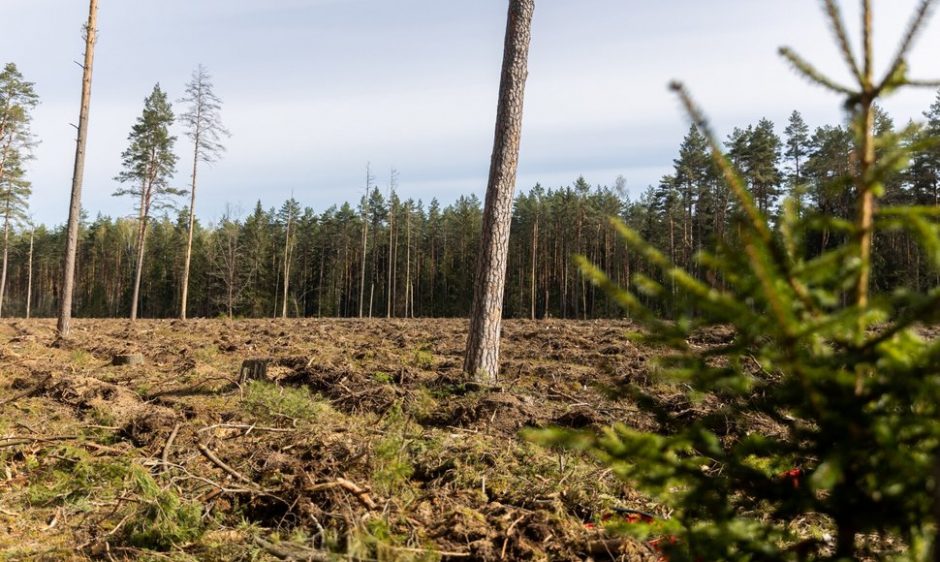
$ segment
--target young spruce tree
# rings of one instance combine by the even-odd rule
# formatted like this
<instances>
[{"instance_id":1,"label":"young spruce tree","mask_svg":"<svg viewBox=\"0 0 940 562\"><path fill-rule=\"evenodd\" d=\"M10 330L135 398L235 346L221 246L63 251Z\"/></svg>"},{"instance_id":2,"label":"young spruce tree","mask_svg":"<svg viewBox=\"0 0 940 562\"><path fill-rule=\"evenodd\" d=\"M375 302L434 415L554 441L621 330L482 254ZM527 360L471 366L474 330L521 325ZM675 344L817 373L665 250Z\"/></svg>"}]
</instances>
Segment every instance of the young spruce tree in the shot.
<instances>
[{"instance_id":1,"label":"young spruce tree","mask_svg":"<svg viewBox=\"0 0 940 562\"><path fill-rule=\"evenodd\" d=\"M667 402L642 388L631 388L636 401L659 418L664 434L646 433L621 424L597 434L550 432L538 434L540 440L585 449L612 467L615 473L671 508L671 518L653 526L632 526L639 532L674 535L665 550L670 560L780 561L886 559L917 560L940 559L935 533L940 502L940 341L922 336L921 325L940 320L940 286L921 292L905 289L873 296L869 291L872 239L892 231L906 231L920 243L935 270L940 267L940 207L876 205L888 180L907 165L909 155L935 145L938 139L905 133L875 136L875 101L902 87L927 84L908 78L906 57L934 2L922 1L884 77L876 81L873 71L871 0L861 0L863 48L861 63L855 59L836 0L824 0L825 11L855 83L851 88L832 81L788 49L780 52L805 78L843 96L852 126L852 167L832 183L855 197L849 220L829 215L801 216L793 198L784 203L778 226L773 228L736 168L726 159L709 126L681 84L674 85L695 124L709 140L713 157L739 205L738 236L733 245L698 254L698 264L727 280L727 289L718 289L692 276L620 222L617 226L631 247L661 271L668 285L675 283L677 294L650 277L634 277L636 290L668 300L695 301L697 312L668 323L657 318L635 292L619 288L584 258L581 267L647 328L638 338L669 347L660 371L688 390L688 401L711 397L702 414L680 420ZM723 343L704 347L693 344L696 332L731 325L734 336ZM839 241L811 255L804 242L823 228L841 234Z\"/></svg>"}]
</instances>

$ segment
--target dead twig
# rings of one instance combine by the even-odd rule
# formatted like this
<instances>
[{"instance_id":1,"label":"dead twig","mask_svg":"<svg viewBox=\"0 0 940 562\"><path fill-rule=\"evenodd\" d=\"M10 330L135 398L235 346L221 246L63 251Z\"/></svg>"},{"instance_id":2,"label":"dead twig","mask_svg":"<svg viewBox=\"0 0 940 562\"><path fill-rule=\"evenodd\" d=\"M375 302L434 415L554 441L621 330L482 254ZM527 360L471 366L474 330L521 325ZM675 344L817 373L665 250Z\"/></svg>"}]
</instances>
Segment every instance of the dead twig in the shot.
<instances>
[{"instance_id":1,"label":"dead twig","mask_svg":"<svg viewBox=\"0 0 940 562\"><path fill-rule=\"evenodd\" d=\"M253 481L240 473L228 465L220 459L205 445L197 441L196 445L200 452L210 461L232 477L249 485L255 487L259 486Z\"/></svg>"},{"instance_id":2,"label":"dead twig","mask_svg":"<svg viewBox=\"0 0 940 562\"><path fill-rule=\"evenodd\" d=\"M367 489L362 488L353 482L345 478L340 477L330 482L320 483L315 483L308 473L307 478L311 485L306 491L313 492L336 488L341 488L352 494L366 507L371 510L375 510L379 507L371 498Z\"/></svg>"},{"instance_id":3,"label":"dead twig","mask_svg":"<svg viewBox=\"0 0 940 562\"><path fill-rule=\"evenodd\" d=\"M166 470L172 446L177 436L181 426L181 424L176 424L173 429L163 449L161 457L162 463L161 471Z\"/></svg>"},{"instance_id":4,"label":"dead twig","mask_svg":"<svg viewBox=\"0 0 940 562\"><path fill-rule=\"evenodd\" d=\"M407 552L430 555L437 555L442 557L457 558L467 558L472 556L472 554L464 552L442 551L433 550L389 545L385 545L385 547L398 551Z\"/></svg>"},{"instance_id":5,"label":"dead twig","mask_svg":"<svg viewBox=\"0 0 940 562\"><path fill-rule=\"evenodd\" d=\"M324 552L297 545L286 543L276 544L268 541L258 536L254 536L253 541L255 544L270 554L281 560L296 561L319 562L329 562L334 559L328 554Z\"/></svg>"},{"instance_id":6,"label":"dead twig","mask_svg":"<svg viewBox=\"0 0 940 562\"><path fill-rule=\"evenodd\" d=\"M500 559L502 560L505 559L507 547L511 536L513 531L518 524L526 517L526 514L523 514L511 523L509 527L506 532L506 537L505 537L501 551Z\"/></svg>"},{"instance_id":7,"label":"dead twig","mask_svg":"<svg viewBox=\"0 0 940 562\"><path fill-rule=\"evenodd\" d=\"M61 436L39 437L21 437L17 436L4 438L0 438L0 448L12 447L27 444L32 444L46 442L65 441L78 439L80 436Z\"/></svg>"},{"instance_id":8,"label":"dead twig","mask_svg":"<svg viewBox=\"0 0 940 562\"><path fill-rule=\"evenodd\" d=\"M223 423L200 428L197 432L200 433L216 429L238 429L245 430L245 436L253 431L259 431L283 433L291 433L297 431L294 429L267 427L261 427L256 425Z\"/></svg>"}]
</instances>

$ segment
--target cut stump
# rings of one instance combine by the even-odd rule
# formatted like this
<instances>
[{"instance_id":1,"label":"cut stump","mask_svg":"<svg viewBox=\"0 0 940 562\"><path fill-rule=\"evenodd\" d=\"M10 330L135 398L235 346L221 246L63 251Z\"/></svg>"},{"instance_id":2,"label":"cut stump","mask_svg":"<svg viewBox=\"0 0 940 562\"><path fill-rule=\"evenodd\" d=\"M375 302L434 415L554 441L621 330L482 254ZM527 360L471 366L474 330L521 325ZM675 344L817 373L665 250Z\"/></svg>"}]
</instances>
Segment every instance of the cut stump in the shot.
<instances>
[{"instance_id":1,"label":"cut stump","mask_svg":"<svg viewBox=\"0 0 940 562\"><path fill-rule=\"evenodd\" d=\"M266 378L268 367L271 361L270 359L249 359L243 361L239 375L240 385L250 380L260 380Z\"/></svg>"},{"instance_id":2,"label":"cut stump","mask_svg":"<svg viewBox=\"0 0 940 562\"><path fill-rule=\"evenodd\" d=\"M143 355L138 353L129 354L115 355L112 360L112 365L116 366L133 365L140 365L144 363L145 359Z\"/></svg>"}]
</instances>

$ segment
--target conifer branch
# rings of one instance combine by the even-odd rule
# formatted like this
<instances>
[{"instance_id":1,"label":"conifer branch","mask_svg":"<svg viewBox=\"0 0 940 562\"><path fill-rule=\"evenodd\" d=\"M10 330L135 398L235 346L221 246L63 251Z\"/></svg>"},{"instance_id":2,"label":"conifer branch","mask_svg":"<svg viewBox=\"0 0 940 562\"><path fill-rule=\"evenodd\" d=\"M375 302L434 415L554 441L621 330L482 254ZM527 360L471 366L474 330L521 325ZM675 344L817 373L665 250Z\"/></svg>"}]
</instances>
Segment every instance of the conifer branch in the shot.
<instances>
[{"instance_id":1,"label":"conifer branch","mask_svg":"<svg viewBox=\"0 0 940 562\"><path fill-rule=\"evenodd\" d=\"M862 74L855 57L838 4L833 0L823 0L824 9L830 20L830 26L840 48L840 51L848 67L855 77L861 81Z\"/></svg>"},{"instance_id":2,"label":"conifer branch","mask_svg":"<svg viewBox=\"0 0 940 562\"><path fill-rule=\"evenodd\" d=\"M818 85L840 94L852 97L857 96L857 92L830 79L824 75L803 58L787 47L781 47L778 52L798 73L808 80Z\"/></svg>"},{"instance_id":3,"label":"conifer branch","mask_svg":"<svg viewBox=\"0 0 940 562\"><path fill-rule=\"evenodd\" d=\"M899 71L906 66L905 60L910 49L913 45L922 30L929 19L935 6L935 0L922 0L911 19L906 30L884 80L878 89L884 88ZM912 84L914 83L905 79L905 83Z\"/></svg>"}]
</instances>

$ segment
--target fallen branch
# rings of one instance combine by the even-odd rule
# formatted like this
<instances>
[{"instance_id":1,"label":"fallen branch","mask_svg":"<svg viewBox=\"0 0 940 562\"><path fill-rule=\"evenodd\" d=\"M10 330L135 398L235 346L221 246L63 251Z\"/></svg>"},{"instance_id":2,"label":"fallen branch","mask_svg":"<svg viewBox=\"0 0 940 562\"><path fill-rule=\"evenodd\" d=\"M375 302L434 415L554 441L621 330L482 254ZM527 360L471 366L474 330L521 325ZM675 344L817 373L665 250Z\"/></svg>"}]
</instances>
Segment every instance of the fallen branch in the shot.
<instances>
[{"instance_id":1,"label":"fallen branch","mask_svg":"<svg viewBox=\"0 0 940 562\"><path fill-rule=\"evenodd\" d=\"M389 548L393 550L429 555L434 555L451 558L467 558L472 556L472 554L467 552L441 551L408 547L395 546L391 545L385 545L384 548Z\"/></svg>"},{"instance_id":2,"label":"fallen branch","mask_svg":"<svg viewBox=\"0 0 940 562\"><path fill-rule=\"evenodd\" d=\"M258 487L258 485L253 481L240 473L225 463L220 459L205 445L197 441L196 446L205 457L221 469L231 476L254 487Z\"/></svg>"},{"instance_id":3,"label":"fallen branch","mask_svg":"<svg viewBox=\"0 0 940 562\"><path fill-rule=\"evenodd\" d=\"M253 536L253 542L265 551L279 559L291 561L322 562L331 562L334 558L324 552L297 545L286 543L276 544L268 541L258 536Z\"/></svg>"},{"instance_id":4,"label":"fallen branch","mask_svg":"<svg viewBox=\"0 0 940 562\"><path fill-rule=\"evenodd\" d=\"M176 424L167 440L162 452L161 458L162 462L162 466L161 471L165 470L168 464L170 452L173 444L178 434L181 424Z\"/></svg>"},{"instance_id":5,"label":"fallen branch","mask_svg":"<svg viewBox=\"0 0 940 562\"><path fill-rule=\"evenodd\" d=\"M222 423L201 428L196 432L200 433L220 428L225 429L238 429L245 430L245 436L253 431L260 431L284 433L291 433L297 431L294 429L268 427L260 427L255 425Z\"/></svg>"},{"instance_id":6,"label":"fallen branch","mask_svg":"<svg viewBox=\"0 0 940 562\"><path fill-rule=\"evenodd\" d=\"M78 439L80 436L51 436L49 437L14 437L0 438L0 448L12 447L27 444L31 444L45 442L65 441Z\"/></svg>"},{"instance_id":7,"label":"fallen branch","mask_svg":"<svg viewBox=\"0 0 940 562\"><path fill-rule=\"evenodd\" d=\"M345 478L340 477L330 482L319 483L315 483L308 473L307 478L311 485L306 491L313 492L336 488L341 488L351 493L366 507L371 510L375 510L379 507L371 498L367 489L362 488L353 482Z\"/></svg>"}]
</instances>

